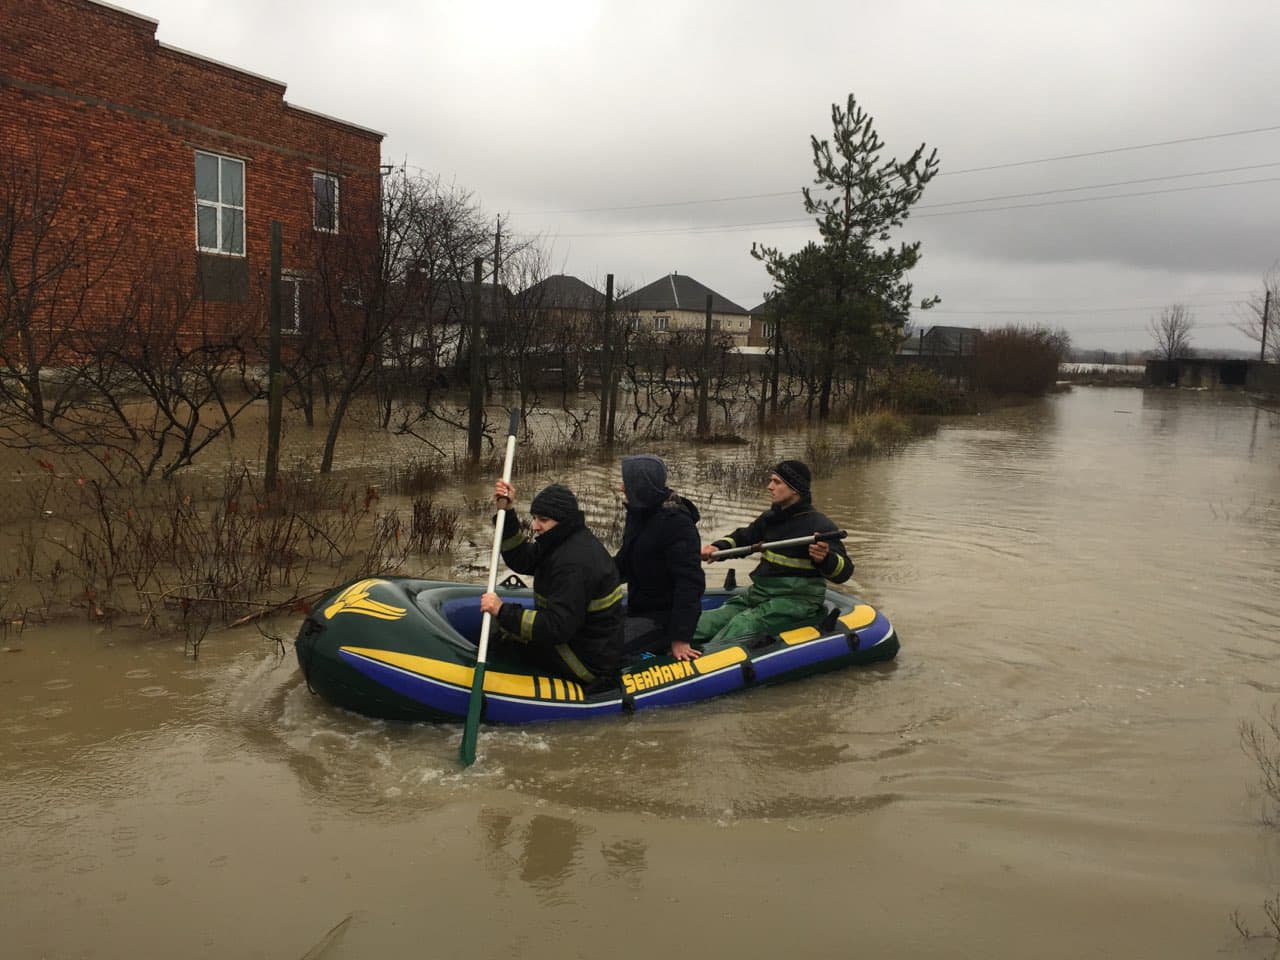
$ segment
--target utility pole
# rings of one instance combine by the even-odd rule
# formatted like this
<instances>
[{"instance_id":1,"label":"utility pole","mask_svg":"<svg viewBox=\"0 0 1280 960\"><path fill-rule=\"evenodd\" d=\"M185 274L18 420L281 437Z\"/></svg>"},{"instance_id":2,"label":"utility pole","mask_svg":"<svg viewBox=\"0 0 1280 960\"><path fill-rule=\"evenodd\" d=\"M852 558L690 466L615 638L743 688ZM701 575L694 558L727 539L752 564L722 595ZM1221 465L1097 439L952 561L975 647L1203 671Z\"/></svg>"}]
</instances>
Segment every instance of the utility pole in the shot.
<instances>
[{"instance_id":1,"label":"utility pole","mask_svg":"<svg viewBox=\"0 0 1280 960\"><path fill-rule=\"evenodd\" d=\"M614 274L609 273L606 279L606 289L601 332L600 376L601 394L600 420L598 430L598 439L603 445L612 441L609 432L612 411L613 359L612 355Z\"/></svg>"},{"instance_id":2,"label":"utility pole","mask_svg":"<svg viewBox=\"0 0 1280 960\"><path fill-rule=\"evenodd\" d=\"M607 422L607 445L612 446L615 439L615 425L619 384L625 350L611 353L609 389L609 402ZM613 311L613 277L611 273L607 279L607 307L612 317ZM620 345L625 345L627 333L625 325L611 321L611 325L617 328L617 339Z\"/></svg>"},{"instance_id":3,"label":"utility pole","mask_svg":"<svg viewBox=\"0 0 1280 960\"><path fill-rule=\"evenodd\" d=\"M780 309L773 317L773 352L770 382L770 415L776 419L778 411L779 377L780 371L780 358L782 343L782 318Z\"/></svg>"},{"instance_id":4,"label":"utility pole","mask_svg":"<svg viewBox=\"0 0 1280 960\"><path fill-rule=\"evenodd\" d=\"M282 227L280 221L272 221L270 227L270 271L268 376L269 392L267 445L264 484L267 491L272 493L276 489L280 446L284 376L282 369L281 272Z\"/></svg>"},{"instance_id":5,"label":"utility pole","mask_svg":"<svg viewBox=\"0 0 1280 960\"><path fill-rule=\"evenodd\" d=\"M494 256L494 266L493 279L495 290L495 297L500 284L501 254L501 221L499 216L496 221Z\"/></svg>"},{"instance_id":6,"label":"utility pole","mask_svg":"<svg viewBox=\"0 0 1280 960\"><path fill-rule=\"evenodd\" d=\"M1262 330L1260 354L1259 360L1265 361L1266 357L1266 350L1267 332L1269 313L1269 307L1271 300L1271 290L1268 288L1265 295L1262 316Z\"/></svg>"},{"instance_id":7,"label":"utility pole","mask_svg":"<svg viewBox=\"0 0 1280 960\"><path fill-rule=\"evenodd\" d=\"M468 448L469 461L473 464L479 463L481 449L484 390L484 380L481 350L482 332L482 312L480 303L482 280L483 258L474 258L472 292L470 300L471 320L470 394L469 409Z\"/></svg>"},{"instance_id":8,"label":"utility pole","mask_svg":"<svg viewBox=\"0 0 1280 960\"><path fill-rule=\"evenodd\" d=\"M710 374L709 363L712 334L712 295L707 293L706 302L704 332L701 361L701 375L698 388L697 409L697 435L700 440L709 439L710 431L708 398Z\"/></svg>"},{"instance_id":9,"label":"utility pole","mask_svg":"<svg viewBox=\"0 0 1280 960\"><path fill-rule=\"evenodd\" d=\"M506 326L506 303L501 294L500 280L501 258L501 222L500 216L496 218L494 253L492 317L490 319L490 328L492 336L499 338L500 350L509 350L508 333ZM491 391L487 384L485 393L486 399L491 399ZM503 378L503 386L509 386L508 375ZM517 377L517 382L521 382Z\"/></svg>"}]
</instances>

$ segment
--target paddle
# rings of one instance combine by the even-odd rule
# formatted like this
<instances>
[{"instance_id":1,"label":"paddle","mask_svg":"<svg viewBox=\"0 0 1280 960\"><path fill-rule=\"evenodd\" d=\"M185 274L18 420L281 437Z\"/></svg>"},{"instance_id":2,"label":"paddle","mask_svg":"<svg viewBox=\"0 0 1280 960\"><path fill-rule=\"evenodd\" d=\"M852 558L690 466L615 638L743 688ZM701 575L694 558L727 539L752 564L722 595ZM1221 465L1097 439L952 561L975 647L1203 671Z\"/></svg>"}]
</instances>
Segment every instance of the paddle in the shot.
<instances>
[{"instance_id":1,"label":"paddle","mask_svg":"<svg viewBox=\"0 0 1280 960\"><path fill-rule=\"evenodd\" d=\"M744 556L764 550L802 544L839 540L847 537L847 532L843 530L824 532L795 538L759 543L742 547L728 548L712 552L708 557L709 560L719 560Z\"/></svg>"},{"instance_id":2,"label":"paddle","mask_svg":"<svg viewBox=\"0 0 1280 960\"><path fill-rule=\"evenodd\" d=\"M459 755L461 763L465 766L471 765L475 760L478 730L483 702L483 691L488 642L492 618L489 612L484 612L468 708ZM498 510L495 519L494 538L486 592L495 592L506 510ZM511 408L502 480L506 483L510 482L520 414L519 408Z\"/></svg>"}]
</instances>

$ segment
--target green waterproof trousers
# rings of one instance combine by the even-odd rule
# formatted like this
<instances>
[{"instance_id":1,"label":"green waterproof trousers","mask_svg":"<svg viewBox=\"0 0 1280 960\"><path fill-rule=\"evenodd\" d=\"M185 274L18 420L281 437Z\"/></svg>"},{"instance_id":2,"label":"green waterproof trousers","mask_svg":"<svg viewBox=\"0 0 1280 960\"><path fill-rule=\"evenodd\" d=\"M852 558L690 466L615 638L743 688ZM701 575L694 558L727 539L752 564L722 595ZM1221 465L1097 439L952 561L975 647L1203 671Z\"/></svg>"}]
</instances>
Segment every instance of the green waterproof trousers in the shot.
<instances>
[{"instance_id":1,"label":"green waterproof trousers","mask_svg":"<svg viewBox=\"0 0 1280 960\"><path fill-rule=\"evenodd\" d=\"M814 621L821 615L825 594L825 580L813 577L763 577L753 582L745 594L732 598L720 607L701 614L692 638L692 644L699 646L732 640L758 633L775 633Z\"/></svg>"}]
</instances>

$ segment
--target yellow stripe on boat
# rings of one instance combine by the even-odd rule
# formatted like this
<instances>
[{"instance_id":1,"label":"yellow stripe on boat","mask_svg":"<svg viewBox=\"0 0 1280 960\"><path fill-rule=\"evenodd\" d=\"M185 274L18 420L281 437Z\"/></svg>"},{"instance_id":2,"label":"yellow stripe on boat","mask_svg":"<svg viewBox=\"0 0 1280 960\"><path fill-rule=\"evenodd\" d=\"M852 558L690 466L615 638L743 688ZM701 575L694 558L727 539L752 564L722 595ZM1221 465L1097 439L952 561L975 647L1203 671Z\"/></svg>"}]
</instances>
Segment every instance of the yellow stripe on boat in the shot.
<instances>
[{"instance_id":1,"label":"yellow stripe on boat","mask_svg":"<svg viewBox=\"0 0 1280 960\"><path fill-rule=\"evenodd\" d=\"M441 681L469 689L473 682L473 668L467 666L409 654L376 649L344 646L340 649L398 668L419 676ZM535 699L535 677L487 671L484 678L484 692ZM569 690L565 699L571 699L573 691ZM561 699L553 695L548 699ZM550 679L543 677L544 684Z\"/></svg>"},{"instance_id":2,"label":"yellow stripe on boat","mask_svg":"<svg viewBox=\"0 0 1280 960\"><path fill-rule=\"evenodd\" d=\"M810 626L782 632L779 635L781 640L789 645L800 644L815 639L821 636L820 632L815 628Z\"/></svg>"},{"instance_id":3,"label":"yellow stripe on boat","mask_svg":"<svg viewBox=\"0 0 1280 960\"><path fill-rule=\"evenodd\" d=\"M876 612L871 606L864 604L858 604L847 614L839 618L839 622L849 629L859 629L869 625L876 619Z\"/></svg>"},{"instance_id":4,"label":"yellow stripe on boat","mask_svg":"<svg viewBox=\"0 0 1280 960\"><path fill-rule=\"evenodd\" d=\"M748 657L746 652L740 645L712 653L704 654L690 662L698 674L706 674L745 661Z\"/></svg>"}]
</instances>

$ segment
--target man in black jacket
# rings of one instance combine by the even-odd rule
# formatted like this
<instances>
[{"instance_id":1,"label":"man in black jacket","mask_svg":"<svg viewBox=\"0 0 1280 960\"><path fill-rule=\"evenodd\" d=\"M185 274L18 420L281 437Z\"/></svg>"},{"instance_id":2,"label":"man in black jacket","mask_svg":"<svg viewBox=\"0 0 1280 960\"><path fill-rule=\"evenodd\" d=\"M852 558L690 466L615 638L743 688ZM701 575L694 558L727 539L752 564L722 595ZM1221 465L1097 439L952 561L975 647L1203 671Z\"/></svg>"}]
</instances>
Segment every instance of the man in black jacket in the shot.
<instances>
[{"instance_id":1,"label":"man in black jacket","mask_svg":"<svg viewBox=\"0 0 1280 960\"><path fill-rule=\"evenodd\" d=\"M622 587L611 556L585 525L585 519L572 492L561 484L551 484L536 495L531 504L533 542L526 540L513 507L517 489L500 479L495 486L495 502L504 513L502 556L508 567L516 573L532 574L535 604L532 610L515 603L503 603L494 592L481 597L481 609L495 618L504 635L518 644L533 665L592 688L615 684L622 657Z\"/></svg>"},{"instance_id":2,"label":"man in black jacket","mask_svg":"<svg viewBox=\"0 0 1280 960\"><path fill-rule=\"evenodd\" d=\"M854 567L839 539L765 550L757 567L751 574L752 584L746 593L701 616L693 640L698 645L752 635L773 633L818 619L823 609L826 581L841 583L850 579ZM767 484L772 506L749 525L703 547L700 555L708 563L716 550L807 536L837 530L836 525L813 507L811 499L811 474L807 465L797 460L783 460L774 467Z\"/></svg>"},{"instance_id":3,"label":"man in black jacket","mask_svg":"<svg viewBox=\"0 0 1280 960\"><path fill-rule=\"evenodd\" d=\"M622 580L628 584L627 613L624 630L626 654L667 653L680 660L696 658L701 652L690 645L701 611L701 599L705 589L705 576L700 564L700 537L696 528L700 512L691 501L674 493L668 486L665 463L652 454L623 457L621 468L626 515L622 546L614 559Z\"/></svg>"}]
</instances>

